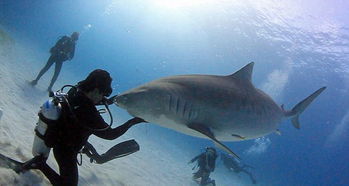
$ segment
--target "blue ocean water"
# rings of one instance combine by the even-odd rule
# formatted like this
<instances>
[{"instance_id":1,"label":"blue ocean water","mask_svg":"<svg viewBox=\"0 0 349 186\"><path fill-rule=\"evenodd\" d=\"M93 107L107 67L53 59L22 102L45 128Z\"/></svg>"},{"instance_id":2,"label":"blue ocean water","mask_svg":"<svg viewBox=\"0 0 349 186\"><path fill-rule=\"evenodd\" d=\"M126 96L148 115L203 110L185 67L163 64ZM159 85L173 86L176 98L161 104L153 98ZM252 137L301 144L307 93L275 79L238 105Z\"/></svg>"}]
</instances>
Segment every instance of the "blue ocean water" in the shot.
<instances>
[{"instance_id":1,"label":"blue ocean water","mask_svg":"<svg viewBox=\"0 0 349 186\"><path fill-rule=\"evenodd\" d=\"M13 34L16 39L25 41L42 53L46 53L48 58L48 50L56 41L59 36L79 31L81 34L73 61L63 67L63 70L74 72L80 78L84 78L88 72L96 68L108 69L114 78L113 87L115 93L119 93L151 80L170 75L185 74L207 74L226 75L231 74L251 61L255 62L253 81L254 85L268 93L280 104L285 104L285 108L290 108L322 86L328 87L301 116L301 130L296 130L287 120L280 125L281 136L272 134L258 141L230 142L226 143L247 162L257 168L253 171L260 185L349 185L348 147L349 101L348 97L349 79L349 20L346 12L349 7L349 2L338 0L317 1L265 0L256 2L235 0L231 1L195 0L136 0L132 1L112 0L91 1L75 0L52 1L32 0L19 1L1 0L0 5L0 24L2 28ZM187 136L152 125L149 130L165 134L166 140L183 145L184 150L192 151L193 155L200 152L206 146L212 145L210 141ZM44 61L36 62L43 65Z\"/></svg>"}]
</instances>

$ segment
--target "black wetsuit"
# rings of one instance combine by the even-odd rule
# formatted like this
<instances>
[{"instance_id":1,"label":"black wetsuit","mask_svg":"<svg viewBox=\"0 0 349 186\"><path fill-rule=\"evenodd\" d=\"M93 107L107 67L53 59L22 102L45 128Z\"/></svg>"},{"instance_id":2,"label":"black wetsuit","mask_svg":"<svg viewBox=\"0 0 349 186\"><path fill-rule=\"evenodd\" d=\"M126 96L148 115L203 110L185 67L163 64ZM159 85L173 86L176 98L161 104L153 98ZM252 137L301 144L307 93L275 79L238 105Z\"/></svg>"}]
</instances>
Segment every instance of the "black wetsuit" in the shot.
<instances>
[{"instance_id":1,"label":"black wetsuit","mask_svg":"<svg viewBox=\"0 0 349 186\"><path fill-rule=\"evenodd\" d=\"M130 127L137 123L142 122L139 118L133 118L117 128L98 131L90 129L102 129L108 127L91 100L85 96L82 92L78 91L72 95L68 96L69 103L77 119L72 119L70 116L60 119L59 127L49 135L53 135L49 138L53 140L47 142L53 144L53 150L54 156L58 164L60 174L58 174L45 163L41 166L39 168L50 181L54 185L60 185L69 186L78 184L78 178L77 155L80 149L84 146L88 139L92 134L104 139L113 140L124 134Z\"/></svg>"},{"instance_id":2,"label":"black wetsuit","mask_svg":"<svg viewBox=\"0 0 349 186\"><path fill-rule=\"evenodd\" d=\"M38 80L42 77L43 74L47 72L50 67L55 63L55 71L50 83L48 90L51 90L53 85L57 79L62 67L63 62L67 60L71 60L74 57L75 49L76 42L71 39L71 38L67 36L62 36L57 42L54 47L53 46L50 50L51 55L48 60L46 64L41 70L36 78L32 83L34 85L36 84Z\"/></svg>"},{"instance_id":3,"label":"black wetsuit","mask_svg":"<svg viewBox=\"0 0 349 186\"><path fill-rule=\"evenodd\" d=\"M197 161L197 165L198 165L199 169L198 171L194 173L193 177L194 179L201 178L200 185L204 185L207 184L209 179L210 173L214 171L215 167L215 163L217 156L216 154L212 155L211 155L206 152L203 153L195 157L190 161L192 162Z\"/></svg>"}]
</instances>

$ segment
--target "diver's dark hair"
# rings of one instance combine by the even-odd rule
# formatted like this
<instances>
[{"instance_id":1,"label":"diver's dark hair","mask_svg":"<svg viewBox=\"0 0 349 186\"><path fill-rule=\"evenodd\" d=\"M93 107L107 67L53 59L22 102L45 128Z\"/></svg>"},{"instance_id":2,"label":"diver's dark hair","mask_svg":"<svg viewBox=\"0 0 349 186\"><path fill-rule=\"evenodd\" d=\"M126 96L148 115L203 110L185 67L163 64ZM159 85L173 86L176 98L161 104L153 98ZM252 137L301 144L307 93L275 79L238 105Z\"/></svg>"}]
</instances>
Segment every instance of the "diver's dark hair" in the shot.
<instances>
[{"instance_id":1,"label":"diver's dark hair","mask_svg":"<svg viewBox=\"0 0 349 186\"><path fill-rule=\"evenodd\" d=\"M109 95L113 92L112 91L111 85L112 79L107 71L100 69L96 69L89 74L85 80L79 82L77 86L79 89L85 92L89 92L94 90L96 88L102 93L106 96L111 96Z\"/></svg>"}]
</instances>

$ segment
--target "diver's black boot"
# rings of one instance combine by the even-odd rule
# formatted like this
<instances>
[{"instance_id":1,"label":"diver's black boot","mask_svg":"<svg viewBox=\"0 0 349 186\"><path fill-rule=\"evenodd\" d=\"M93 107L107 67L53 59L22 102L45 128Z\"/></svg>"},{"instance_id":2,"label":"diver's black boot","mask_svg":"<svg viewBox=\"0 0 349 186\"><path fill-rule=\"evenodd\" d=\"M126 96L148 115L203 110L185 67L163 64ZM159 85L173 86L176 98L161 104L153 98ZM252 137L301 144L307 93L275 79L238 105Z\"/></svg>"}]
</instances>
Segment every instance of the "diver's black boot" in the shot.
<instances>
[{"instance_id":1,"label":"diver's black boot","mask_svg":"<svg viewBox=\"0 0 349 186\"><path fill-rule=\"evenodd\" d=\"M40 169L46 161L46 158L41 155L40 156L36 156L28 161L24 163L23 163L22 167L22 171L26 171L32 169Z\"/></svg>"},{"instance_id":2,"label":"diver's black boot","mask_svg":"<svg viewBox=\"0 0 349 186\"><path fill-rule=\"evenodd\" d=\"M2 154L0 154L0 166L2 167L11 169L17 173L17 174L25 172L22 168L24 163L18 161L6 156Z\"/></svg>"}]
</instances>

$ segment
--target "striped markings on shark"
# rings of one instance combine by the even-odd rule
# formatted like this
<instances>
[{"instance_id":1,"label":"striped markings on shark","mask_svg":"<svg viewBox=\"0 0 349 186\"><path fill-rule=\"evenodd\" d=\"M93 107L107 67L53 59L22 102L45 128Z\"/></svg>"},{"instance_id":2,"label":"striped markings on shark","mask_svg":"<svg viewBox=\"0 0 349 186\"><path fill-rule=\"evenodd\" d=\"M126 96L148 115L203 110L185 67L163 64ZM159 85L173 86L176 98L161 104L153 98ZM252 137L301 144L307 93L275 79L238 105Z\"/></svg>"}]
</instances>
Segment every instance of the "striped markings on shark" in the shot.
<instances>
[{"instance_id":1,"label":"striped markings on shark","mask_svg":"<svg viewBox=\"0 0 349 186\"><path fill-rule=\"evenodd\" d=\"M233 156L238 157L235 153L220 141L238 141L258 138L273 132L280 133L276 126L285 118L290 118L294 127L300 129L299 116L306 108L326 87L322 87L299 103L291 110L285 110L283 106L279 106L264 92L254 87L251 80L254 63L253 61L236 72L228 76L206 75L183 75L166 77L155 80L127 91L116 97L114 101L116 105L127 110L132 116L139 117L151 123L157 124L163 127L169 128L185 134L198 137L211 139L217 146L226 151Z\"/></svg>"}]
</instances>

